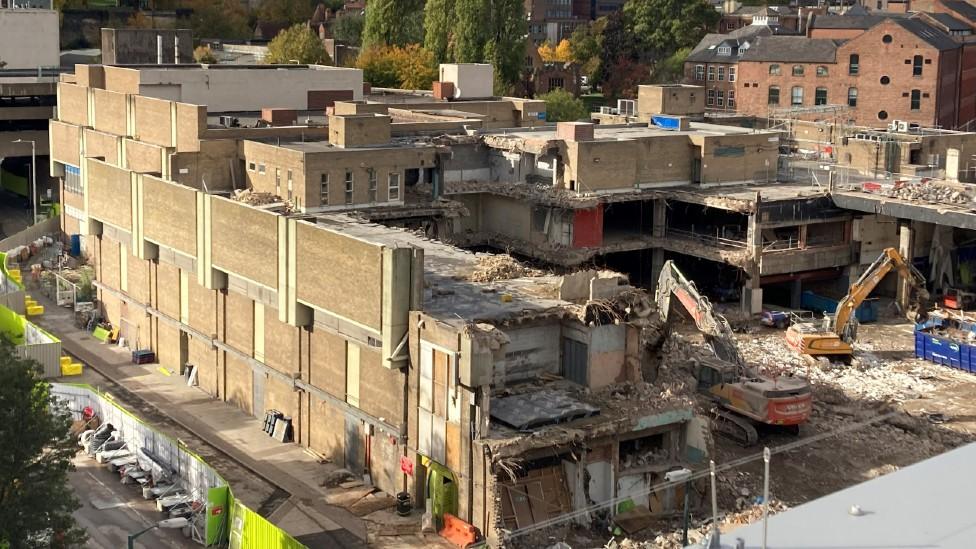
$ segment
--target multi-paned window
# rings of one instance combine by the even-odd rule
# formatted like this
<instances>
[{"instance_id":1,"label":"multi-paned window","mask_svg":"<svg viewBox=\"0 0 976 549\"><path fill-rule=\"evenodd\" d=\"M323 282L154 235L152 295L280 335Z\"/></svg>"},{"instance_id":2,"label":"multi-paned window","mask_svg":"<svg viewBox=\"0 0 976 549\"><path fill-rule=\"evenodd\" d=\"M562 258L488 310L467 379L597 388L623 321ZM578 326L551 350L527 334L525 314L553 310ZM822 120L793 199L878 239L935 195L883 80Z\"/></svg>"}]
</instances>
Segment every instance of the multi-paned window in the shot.
<instances>
[{"instance_id":1,"label":"multi-paned window","mask_svg":"<svg viewBox=\"0 0 976 549\"><path fill-rule=\"evenodd\" d=\"M350 170L345 173L345 204L353 204L354 175Z\"/></svg>"},{"instance_id":2,"label":"multi-paned window","mask_svg":"<svg viewBox=\"0 0 976 549\"><path fill-rule=\"evenodd\" d=\"M329 173L323 173L320 177L320 205L329 205Z\"/></svg>"},{"instance_id":3,"label":"multi-paned window","mask_svg":"<svg viewBox=\"0 0 976 549\"><path fill-rule=\"evenodd\" d=\"M388 196L390 201L399 200L400 196L400 173L390 173L388 183Z\"/></svg>"}]
</instances>

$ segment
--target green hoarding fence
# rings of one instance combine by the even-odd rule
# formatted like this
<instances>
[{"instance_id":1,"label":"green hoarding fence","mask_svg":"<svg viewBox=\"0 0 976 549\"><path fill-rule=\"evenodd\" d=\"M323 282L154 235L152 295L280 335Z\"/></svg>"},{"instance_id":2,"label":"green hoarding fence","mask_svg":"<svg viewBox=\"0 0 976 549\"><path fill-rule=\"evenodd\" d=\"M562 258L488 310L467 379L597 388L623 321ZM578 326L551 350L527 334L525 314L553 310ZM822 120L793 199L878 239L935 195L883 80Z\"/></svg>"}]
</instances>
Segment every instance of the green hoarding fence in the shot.
<instances>
[{"instance_id":1,"label":"green hoarding fence","mask_svg":"<svg viewBox=\"0 0 976 549\"><path fill-rule=\"evenodd\" d=\"M229 543L230 549L305 549L305 546L296 540L284 531L242 504L231 496L230 534Z\"/></svg>"}]
</instances>

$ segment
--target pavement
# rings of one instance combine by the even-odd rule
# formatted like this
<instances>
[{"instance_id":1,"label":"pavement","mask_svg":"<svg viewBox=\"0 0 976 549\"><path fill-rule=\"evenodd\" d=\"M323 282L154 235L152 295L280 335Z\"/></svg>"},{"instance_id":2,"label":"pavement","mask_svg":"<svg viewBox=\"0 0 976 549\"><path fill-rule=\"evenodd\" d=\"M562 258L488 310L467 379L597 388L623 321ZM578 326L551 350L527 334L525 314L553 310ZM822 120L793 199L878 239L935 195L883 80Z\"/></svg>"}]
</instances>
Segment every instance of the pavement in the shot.
<instances>
[{"instance_id":1,"label":"pavement","mask_svg":"<svg viewBox=\"0 0 976 549\"><path fill-rule=\"evenodd\" d=\"M121 485L118 474L109 472L106 466L97 464L94 459L81 452L73 460L76 469L68 473L68 480L81 505L73 514L78 524L87 531L89 538L85 546L90 549L117 549L126 546L128 535L138 533L165 517L155 509L153 501L143 499L138 489L133 485ZM189 544L180 529L161 530L157 528L144 533L135 540L136 549L162 548L169 549L181 549Z\"/></svg>"},{"instance_id":2,"label":"pavement","mask_svg":"<svg viewBox=\"0 0 976 549\"><path fill-rule=\"evenodd\" d=\"M328 473L337 469L335 465L323 464L297 444L277 442L262 431L261 422L236 407L215 399L198 388L185 385L182 377L155 364L135 366L130 362L130 350L100 343L83 330L75 327L72 310L59 307L35 290L31 295L45 306L45 315L31 319L60 338L63 350L85 364L87 372L82 376L63 378L65 382L85 382L105 388L142 418L165 432L181 428L195 436L185 438L175 434L216 469L231 486L235 496L276 524L288 523L288 532L309 547L350 548L366 546L366 521L346 509L325 502L331 491L319 486ZM256 476L261 482L254 486L254 479L247 479L248 475ZM282 509L284 500L291 504Z\"/></svg>"}]
</instances>

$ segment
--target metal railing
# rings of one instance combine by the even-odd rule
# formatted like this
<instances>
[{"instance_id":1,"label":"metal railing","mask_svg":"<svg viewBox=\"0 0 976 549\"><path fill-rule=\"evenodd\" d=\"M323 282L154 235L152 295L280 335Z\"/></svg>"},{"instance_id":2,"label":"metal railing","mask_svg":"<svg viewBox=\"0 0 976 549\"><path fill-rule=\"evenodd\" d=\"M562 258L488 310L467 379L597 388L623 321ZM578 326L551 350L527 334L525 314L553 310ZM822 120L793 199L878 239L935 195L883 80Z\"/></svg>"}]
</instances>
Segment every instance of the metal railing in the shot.
<instances>
[{"instance_id":1,"label":"metal railing","mask_svg":"<svg viewBox=\"0 0 976 549\"><path fill-rule=\"evenodd\" d=\"M836 238L826 236L822 237L808 238L803 242L797 237L791 236L785 239L782 239L763 243L763 252L776 251L785 251L844 245L846 243Z\"/></svg>"},{"instance_id":2,"label":"metal railing","mask_svg":"<svg viewBox=\"0 0 976 549\"><path fill-rule=\"evenodd\" d=\"M688 239L696 241L705 245L716 245L731 248L744 249L748 246L746 240L733 239L723 235L717 228L715 234L705 233L695 231L693 227L692 230L677 229L669 227L665 231L665 236L671 236L684 239Z\"/></svg>"}]
</instances>

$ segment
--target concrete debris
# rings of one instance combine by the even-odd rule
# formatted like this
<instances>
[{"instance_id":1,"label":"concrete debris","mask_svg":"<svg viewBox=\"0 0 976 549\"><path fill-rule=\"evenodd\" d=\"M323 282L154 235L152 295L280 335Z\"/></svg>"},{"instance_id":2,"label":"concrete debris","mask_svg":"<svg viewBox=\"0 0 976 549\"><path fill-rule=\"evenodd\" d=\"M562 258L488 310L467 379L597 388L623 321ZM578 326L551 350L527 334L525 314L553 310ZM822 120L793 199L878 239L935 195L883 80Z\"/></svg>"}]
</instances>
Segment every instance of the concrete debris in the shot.
<instances>
[{"instance_id":1,"label":"concrete debris","mask_svg":"<svg viewBox=\"0 0 976 549\"><path fill-rule=\"evenodd\" d=\"M973 202L973 193L969 188L926 180L916 182L907 182L900 185L894 185L886 195L895 198L932 203L964 205Z\"/></svg>"},{"instance_id":2,"label":"concrete debris","mask_svg":"<svg viewBox=\"0 0 976 549\"><path fill-rule=\"evenodd\" d=\"M281 206L283 213L288 214L294 212L295 208L292 202L274 194L266 192L257 192L249 189L241 190L234 190L231 199L256 207L268 208Z\"/></svg>"},{"instance_id":3,"label":"concrete debris","mask_svg":"<svg viewBox=\"0 0 976 549\"><path fill-rule=\"evenodd\" d=\"M474 282L491 282L526 277L540 276L545 273L540 270L528 267L509 255L500 254L480 256L477 261L477 266L468 279Z\"/></svg>"}]
</instances>

